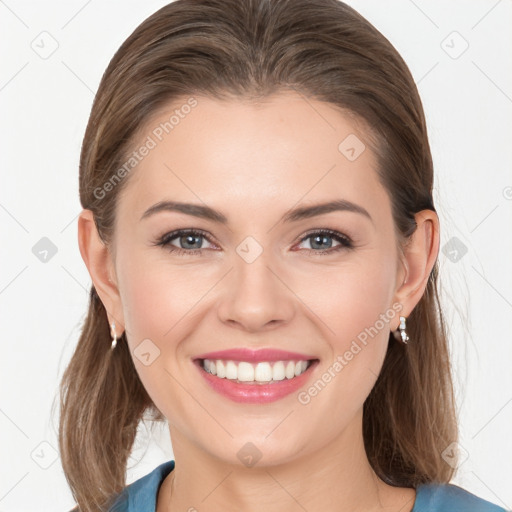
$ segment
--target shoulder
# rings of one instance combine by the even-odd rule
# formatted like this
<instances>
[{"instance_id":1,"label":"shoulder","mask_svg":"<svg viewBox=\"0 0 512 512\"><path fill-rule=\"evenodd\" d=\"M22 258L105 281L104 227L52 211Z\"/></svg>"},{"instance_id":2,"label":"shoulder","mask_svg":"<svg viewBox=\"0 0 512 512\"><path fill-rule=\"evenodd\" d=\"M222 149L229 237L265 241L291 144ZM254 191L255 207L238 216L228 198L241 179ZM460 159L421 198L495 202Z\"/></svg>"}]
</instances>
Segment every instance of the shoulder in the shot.
<instances>
[{"instance_id":1,"label":"shoulder","mask_svg":"<svg viewBox=\"0 0 512 512\"><path fill-rule=\"evenodd\" d=\"M142 477L125 487L118 495L115 501L108 512L154 512L156 505L156 500L158 491L161 484L165 478L174 468L174 459L160 465L148 474Z\"/></svg>"},{"instance_id":2,"label":"shoulder","mask_svg":"<svg viewBox=\"0 0 512 512\"><path fill-rule=\"evenodd\" d=\"M454 484L445 484L429 483L418 486L415 504L412 512L450 512L456 510L460 510L466 512L507 512L505 509L481 498Z\"/></svg>"}]
</instances>

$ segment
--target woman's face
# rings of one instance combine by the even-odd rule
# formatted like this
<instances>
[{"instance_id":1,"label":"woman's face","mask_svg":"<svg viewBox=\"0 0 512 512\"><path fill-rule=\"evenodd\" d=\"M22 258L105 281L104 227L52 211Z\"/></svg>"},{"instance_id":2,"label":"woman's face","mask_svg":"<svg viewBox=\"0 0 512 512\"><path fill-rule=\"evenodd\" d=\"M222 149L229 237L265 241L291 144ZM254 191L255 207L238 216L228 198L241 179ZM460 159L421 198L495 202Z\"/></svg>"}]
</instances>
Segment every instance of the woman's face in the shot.
<instances>
[{"instance_id":1,"label":"woman's face","mask_svg":"<svg viewBox=\"0 0 512 512\"><path fill-rule=\"evenodd\" d=\"M226 462L240 463L245 455L263 456L260 463L277 464L315 451L331 443L350 425L359 420L363 403L375 383L384 359L390 330L397 327L400 307L394 294L404 279L398 258L389 197L377 178L375 157L357 126L332 106L292 93L281 93L256 106L236 100L221 102L203 97L175 102L152 119L138 144L138 161L118 202L115 237L116 257L114 264L124 326L136 369L153 402L169 421L173 446L184 441ZM303 355L291 356L269 352L237 367L226 361L248 357L222 356L229 377L235 367L242 379L252 379L250 366L262 380L275 375L276 381L264 385L235 381L204 373L196 359L208 353L234 349L285 351ZM281 374L299 359L316 360L297 381ZM189 206L189 212L166 209L146 213L155 205L166 201ZM315 209L311 207L336 201L357 205L351 209ZM167 237L167 246L157 245L164 236L179 229L197 232Z\"/></svg>"}]
</instances>

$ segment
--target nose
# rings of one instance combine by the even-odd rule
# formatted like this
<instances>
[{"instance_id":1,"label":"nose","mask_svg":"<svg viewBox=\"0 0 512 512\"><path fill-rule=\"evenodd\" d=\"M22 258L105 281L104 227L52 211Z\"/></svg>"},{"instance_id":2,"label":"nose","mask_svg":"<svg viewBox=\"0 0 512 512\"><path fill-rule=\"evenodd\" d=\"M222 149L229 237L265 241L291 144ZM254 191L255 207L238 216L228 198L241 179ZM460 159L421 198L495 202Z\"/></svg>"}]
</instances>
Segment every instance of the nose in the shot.
<instances>
[{"instance_id":1,"label":"nose","mask_svg":"<svg viewBox=\"0 0 512 512\"><path fill-rule=\"evenodd\" d=\"M234 262L234 267L226 277L224 288L217 311L220 321L250 332L254 332L271 329L291 321L295 313L294 294L286 283L286 277L278 270L278 266L268 258L265 251L254 261L249 263L240 257L236 256Z\"/></svg>"}]
</instances>

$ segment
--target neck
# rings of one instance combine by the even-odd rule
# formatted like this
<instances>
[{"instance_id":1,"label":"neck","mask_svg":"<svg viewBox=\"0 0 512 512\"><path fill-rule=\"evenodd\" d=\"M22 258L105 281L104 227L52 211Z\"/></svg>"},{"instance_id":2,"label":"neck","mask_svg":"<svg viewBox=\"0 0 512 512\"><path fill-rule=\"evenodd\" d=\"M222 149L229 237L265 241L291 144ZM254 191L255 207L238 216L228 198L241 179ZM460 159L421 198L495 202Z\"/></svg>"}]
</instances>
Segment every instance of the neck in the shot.
<instances>
[{"instance_id":1,"label":"neck","mask_svg":"<svg viewBox=\"0 0 512 512\"><path fill-rule=\"evenodd\" d=\"M371 467L367 458L362 437L362 411L354 421L336 438L320 449L275 465L265 465L262 458L253 468L222 461L201 450L177 432L170 430L175 459L175 468L163 482L158 495L156 512L173 512L177 510L200 510L204 508L211 512L230 510L264 510L268 512L295 512L301 508L310 512L317 512L335 509L340 512L367 512L379 510L409 512L413 509L415 489L392 487L380 480Z\"/></svg>"}]
</instances>

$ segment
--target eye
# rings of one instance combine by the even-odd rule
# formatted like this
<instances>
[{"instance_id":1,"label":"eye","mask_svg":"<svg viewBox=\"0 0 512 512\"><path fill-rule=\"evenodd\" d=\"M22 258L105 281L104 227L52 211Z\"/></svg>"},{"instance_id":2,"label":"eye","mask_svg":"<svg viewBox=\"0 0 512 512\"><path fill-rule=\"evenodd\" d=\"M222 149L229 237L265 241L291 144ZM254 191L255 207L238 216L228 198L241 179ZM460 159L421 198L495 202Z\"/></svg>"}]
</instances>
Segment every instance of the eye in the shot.
<instances>
[{"instance_id":1,"label":"eye","mask_svg":"<svg viewBox=\"0 0 512 512\"><path fill-rule=\"evenodd\" d=\"M205 232L199 230L184 229L178 230L166 234L159 239L155 244L166 248L172 253L192 255L201 254L203 249L201 246L203 242L203 239L209 240ZM179 245L177 246L172 243L176 238Z\"/></svg>"},{"instance_id":2,"label":"eye","mask_svg":"<svg viewBox=\"0 0 512 512\"><path fill-rule=\"evenodd\" d=\"M204 240L210 241L206 233L201 230L185 229L181 229L166 234L159 238L154 245L167 248L169 252L181 255L198 255L202 254L203 249L202 245ZM326 229L308 232L299 242L309 241L310 248L305 248L308 252L318 255L329 254L343 250L349 250L354 248L352 240L347 236L334 230ZM328 240L333 239L339 244L333 247L333 243ZM174 245L174 240L180 245Z\"/></svg>"},{"instance_id":3,"label":"eye","mask_svg":"<svg viewBox=\"0 0 512 512\"><path fill-rule=\"evenodd\" d=\"M347 249L352 249L354 248L352 240L348 236L333 230L325 229L323 230L319 230L307 233L301 240L300 243L310 240L308 252L322 255L323 254L328 254ZM333 248L330 239L336 240L339 244ZM316 250L321 249L323 250Z\"/></svg>"}]
</instances>

